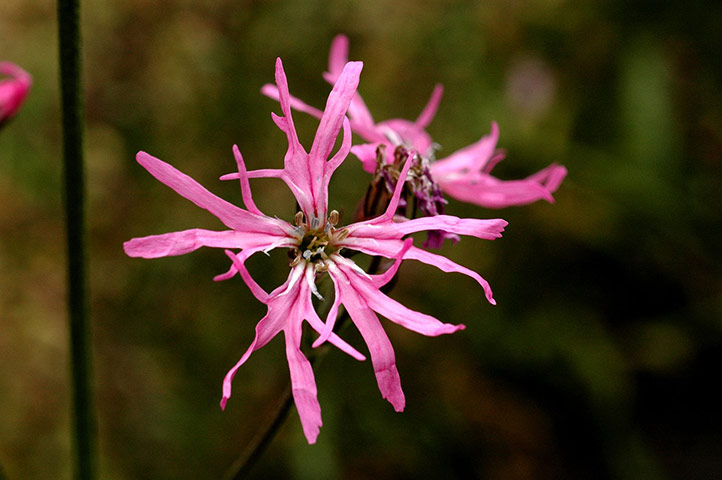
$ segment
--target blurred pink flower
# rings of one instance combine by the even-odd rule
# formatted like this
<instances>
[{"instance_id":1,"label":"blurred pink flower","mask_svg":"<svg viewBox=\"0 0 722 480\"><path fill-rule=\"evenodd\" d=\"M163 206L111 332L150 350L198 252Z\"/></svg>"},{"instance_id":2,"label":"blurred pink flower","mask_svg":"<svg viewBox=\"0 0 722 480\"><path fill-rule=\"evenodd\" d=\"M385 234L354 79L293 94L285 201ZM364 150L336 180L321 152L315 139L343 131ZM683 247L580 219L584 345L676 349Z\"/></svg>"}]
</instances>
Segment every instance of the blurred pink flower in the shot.
<instances>
[{"instance_id":1,"label":"blurred pink flower","mask_svg":"<svg viewBox=\"0 0 722 480\"><path fill-rule=\"evenodd\" d=\"M489 208L500 208L531 203L541 199L553 202L552 193L557 190L567 173L565 167L554 164L524 179L508 181L498 179L490 174L494 166L504 158L504 154L496 150L499 132L497 125L493 122L491 134L440 161L435 159L436 145L425 129L431 122L437 111L443 92L443 86L436 84L428 103L415 121L392 119L376 123L359 94L354 95L348 111L352 130L371 143L354 146L351 150L361 161L365 170L372 174L376 172L381 160L388 164L393 162L394 148L401 146L420 155L419 162L427 164L434 183L438 184L442 191L455 199ZM332 42L329 59L329 71L324 74L324 78L331 83L335 82L348 58L348 37L339 34ZM290 102L294 108L319 118L322 112L293 97ZM278 91L271 85L265 85L261 91L269 97L278 99ZM385 145L385 159L379 157L378 145Z\"/></svg>"},{"instance_id":2,"label":"blurred pink flower","mask_svg":"<svg viewBox=\"0 0 722 480\"><path fill-rule=\"evenodd\" d=\"M20 67L10 62L0 62L0 76L6 76L10 78L4 78L0 77L0 127L17 113L26 97L32 84L32 76Z\"/></svg>"},{"instance_id":3,"label":"blurred pink flower","mask_svg":"<svg viewBox=\"0 0 722 480\"><path fill-rule=\"evenodd\" d=\"M314 443L322 423L312 366L300 349L303 320L320 334L313 347L328 341L360 361L366 358L332 332L339 308L342 303L367 344L380 391L398 412L404 409L405 403L392 346L377 317L377 313L406 328L430 336L451 333L465 327L443 323L433 317L410 310L381 292L379 288L390 281L403 259L414 259L437 267L446 272L458 272L470 276L482 286L489 301L494 303L490 286L480 275L441 256L413 247L411 239L404 239L408 234L432 229L491 240L500 237L507 222L501 219L489 220L463 219L445 215L398 222L394 217L404 181L398 183L386 212L376 218L338 228L339 213L328 209L328 185L332 174L348 155L351 145L351 131L345 114L356 91L362 66L361 62L350 62L343 67L330 94L311 148L308 153L299 142L292 118L287 80L280 59L276 62L276 78L283 116L272 115L274 122L286 134L289 145L282 169L247 171L239 149L233 146L238 172L220 178L239 180L245 209L226 202L168 164L143 152L136 158L152 175L184 197L218 217L230 229L223 231L196 229L132 239L124 244L125 253L132 257L154 258L188 253L203 246L242 250L237 253L225 250L233 264L227 273L217 276L215 280L225 280L239 274L257 299L268 306L267 314L258 322L254 340L238 362L225 376L221 405L224 409L231 394L231 382L237 370L254 351L264 346L280 332L284 331L293 395L308 443ZM262 214L252 199L249 178L274 177L284 180L294 194L301 209L292 223ZM287 281L269 294L254 281L244 264L251 255L281 247L290 249L292 260ZM369 275L340 253L345 249L396 259L391 269L380 275ZM321 296L315 286L316 277L328 272L334 283L335 297L325 322L320 319L312 304L311 295ZM343 126L343 141L338 151L329 159L337 137ZM407 159L401 173L402 181L409 172L411 161Z\"/></svg>"}]
</instances>

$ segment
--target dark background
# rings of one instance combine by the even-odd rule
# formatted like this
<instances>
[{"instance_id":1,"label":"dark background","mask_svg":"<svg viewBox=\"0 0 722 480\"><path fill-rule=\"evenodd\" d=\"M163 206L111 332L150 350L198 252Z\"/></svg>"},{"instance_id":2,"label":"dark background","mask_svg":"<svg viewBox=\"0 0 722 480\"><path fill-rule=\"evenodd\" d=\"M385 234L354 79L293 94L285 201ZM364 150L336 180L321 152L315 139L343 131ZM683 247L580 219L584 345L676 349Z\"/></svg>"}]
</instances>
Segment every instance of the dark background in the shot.
<instances>
[{"instance_id":1,"label":"dark background","mask_svg":"<svg viewBox=\"0 0 722 480\"><path fill-rule=\"evenodd\" d=\"M399 478L568 479L722 479L721 395L713 393L722 359L721 223L722 189L722 5L716 2L588 1L292 1L284 2L95 0L83 4L93 342L101 478L219 478L250 439L276 401L288 376L281 340L258 351L238 373L227 412L219 409L222 378L252 340L255 323L266 312L239 279L214 284L211 277L229 267L223 252L209 248L185 256L149 261L126 258L120 245L128 238L194 227L220 229L221 223L156 181L133 160L142 149L183 170L226 199L240 204L238 184L216 180L235 168L230 146L237 142L250 168L280 167L287 142L269 118L279 107L258 92L272 78L275 57L282 56L293 95L322 107L330 87L321 79L333 35L345 32L351 39L351 58L365 61L360 90L376 119L417 117L436 82L445 84L445 96L430 131L444 156L479 139L496 119L507 158L494 172L503 179L521 178L557 161L570 170L552 205L545 203L494 211L451 201L447 212L461 216L506 218L510 223L503 238L495 242L467 239L441 253L481 273L493 286L498 306L488 305L474 280L406 261L392 296L410 307L468 327L452 336L424 338L383 321L395 346L408 409L399 415L379 396L370 362L358 363L335 350L315 369L324 423L317 445L306 445L295 409L255 471L254 478L333 479ZM55 5L49 1L4 0L0 6L0 58L20 64L34 76L34 86L20 114L0 132L0 464L10 479L70 478L70 432L63 229L61 208ZM332 207L352 212L369 179L352 156L331 182ZM253 181L255 199L265 212L290 220L294 205L286 187L273 179ZM287 273L285 252L251 260L250 268L268 290L280 284ZM309 147L317 122L298 113L295 117L302 141ZM344 336L361 349L360 337L350 328Z\"/></svg>"}]
</instances>

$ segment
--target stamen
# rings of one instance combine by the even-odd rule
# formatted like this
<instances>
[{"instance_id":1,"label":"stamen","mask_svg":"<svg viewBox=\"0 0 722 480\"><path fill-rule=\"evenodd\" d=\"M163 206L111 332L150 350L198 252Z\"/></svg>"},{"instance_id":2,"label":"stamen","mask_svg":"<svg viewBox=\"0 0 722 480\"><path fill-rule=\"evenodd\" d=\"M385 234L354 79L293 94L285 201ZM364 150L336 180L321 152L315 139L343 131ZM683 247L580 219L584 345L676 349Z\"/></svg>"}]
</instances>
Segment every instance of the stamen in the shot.
<instances>
[{"instance_id":1,"label":"stamen","mask_svg":"<svg viewBox=\"0 0 722 480\"><path fill-rule=\"evenodd\" d=\"M328 219L328 223L332 226L334 226L338 224L339 218L339 212L335 210L332 210L329 215Z\"/></svg>"},{"instance_id":2,"label":"stamen","mask_svg":"<svg viewBox=\"0 0 722 480\"><path fill-rule=\"evenodd\" d=\"M302 259L302 257L300 253L298 253L295 257L290 263L289 265L290 267L294 267L301 263Z\"/></svg>"},{"instance_id":3,"label":"stamen","mask_svg":"<svg viewBox=\"0 0 722 480\"><path fill-rule=\"evenodd\" d=\"M317 273L321 273L326 272L328 271L329 267L328 263L324 262L322 263L315 263L314 268Z\"/></svg>"},{"instance_id":4,"label":"stamen","mask_svg":"<svg viewBox=\"0 0 722 480\"><path fill-rule=\"evenodd\" d=\"M323 301L324 299L322 295L319 292L316 286L312 276L307 276L307 281L313 295L317 297L319 300Z\"/></svg>"},{"instance_id":5,"label":"stamen","mask_svg":"<svg viewBox=\"0 0 722 480\"><path fill-rule=\"evenodd\" d=\"M295 225L299 227L303 226L304 222L304 214L301 210L295 214L294 220L295 224Z\"/></svg>"},{"instance_id":6,"label":"stamen","mask_svg":"<svg viewBox=\"0 0 722 480\"><path fill-rule=\"evenodd\" d=\"M347 238L350 233L350 232L347 228L343 228L334 232L334 240L337 241L341 241Z\"/></svg>"}]
</instances>

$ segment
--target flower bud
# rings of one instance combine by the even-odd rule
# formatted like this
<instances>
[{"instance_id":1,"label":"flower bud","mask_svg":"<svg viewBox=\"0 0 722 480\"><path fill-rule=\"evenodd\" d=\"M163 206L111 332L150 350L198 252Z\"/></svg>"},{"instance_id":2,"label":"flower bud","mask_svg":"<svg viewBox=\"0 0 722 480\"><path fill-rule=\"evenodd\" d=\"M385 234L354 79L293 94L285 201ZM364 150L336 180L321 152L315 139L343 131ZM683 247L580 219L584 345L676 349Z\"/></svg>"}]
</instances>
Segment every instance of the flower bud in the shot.
<instances>
[{"instance_id":1,"label":"flower bud","mask_svg":"<svg viewBox=\"0 0 722 480\"><path fill-rule=\"evenodd\" d=\"M32 83L32 77L24 70L15 64L8 62L0 62L0 127L4 125L7 121L17 113L25 99Z\"/></svg>"}]
</instances>

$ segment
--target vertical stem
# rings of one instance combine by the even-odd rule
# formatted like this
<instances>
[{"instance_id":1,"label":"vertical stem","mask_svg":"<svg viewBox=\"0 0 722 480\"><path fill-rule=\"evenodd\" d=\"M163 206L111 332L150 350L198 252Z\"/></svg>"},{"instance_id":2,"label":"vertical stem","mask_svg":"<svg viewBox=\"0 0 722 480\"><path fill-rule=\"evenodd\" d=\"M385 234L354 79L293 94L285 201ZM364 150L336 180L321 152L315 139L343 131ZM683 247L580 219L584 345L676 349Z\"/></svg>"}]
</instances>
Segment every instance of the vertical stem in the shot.
<instances>
[{"instance_id":1,"label":"vertical stem","mask_svg":"<svg viewBox=\"0 0 722 480\"><path fill-rule=\"evenodd\" d=\"M85 252L85 186L83 156L83 108L82 95L80 17L80 0L58 0L58 11L61 101L62 105L62 124L65 206L68 264L68 304L71 357L73 418L74 426L75 479L90 480L95 478L95 419L92 398L90 350L90 336L86 279Z\"/></svg>"}]
</instances>

